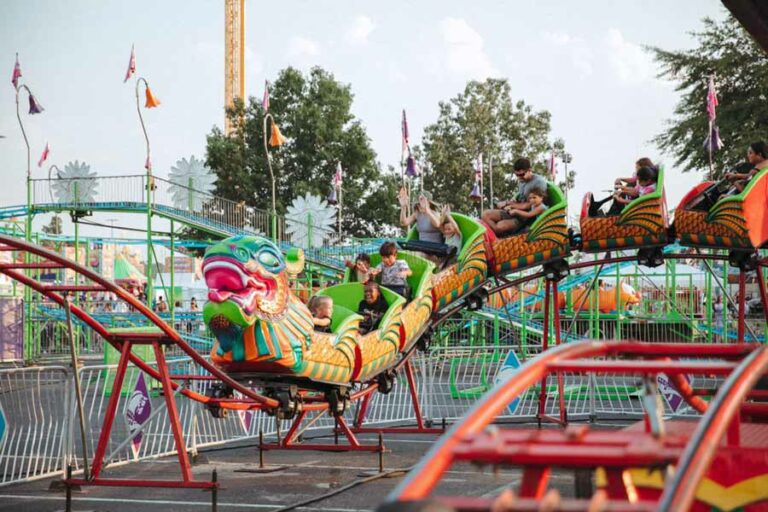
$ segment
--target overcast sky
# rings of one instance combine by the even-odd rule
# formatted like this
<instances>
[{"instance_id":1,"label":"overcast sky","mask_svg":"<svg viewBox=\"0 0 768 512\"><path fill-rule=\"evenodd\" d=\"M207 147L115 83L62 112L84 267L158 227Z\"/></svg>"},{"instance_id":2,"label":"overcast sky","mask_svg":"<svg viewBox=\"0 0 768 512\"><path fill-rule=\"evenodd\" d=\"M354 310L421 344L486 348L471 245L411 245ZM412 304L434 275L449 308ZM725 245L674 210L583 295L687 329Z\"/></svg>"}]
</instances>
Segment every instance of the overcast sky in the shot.
<instances>
[{"instance_id":1,"label":"overcast sky","mask_svg":"<svg viewBox=\"0 0 768 512\"><path fill-rule=\"evenodd\" d=\"M350 85L355 96L353 113L362 120L382 165L397 164L400 155L400 109L407 108L412 142L419 143L424 126L436 120L438 102L456 96L470 79L501 77L510 80L513 98L552 112L552 136L563 138L578 173L576 190L570 194L571 213L577 212L585 191L607 189L616 175L627 175L640 155L670 162L649 142L671 114L678 97L672 84L656 79L656 66L641 45L652 45L672 49L691 47L690 31L699 29L701 17L724 18L727 14L718 0L544 0L537 2L514 0L430 0L408 1L286 0L279 2L246 0L246 87L248 95L261 96L265 77L273 80L279 70L291 64L304 70L319 64ZM223 123L224 0L49 0L3 0L0 4L0 94L0 156L5 178L0 189L0 205L24 204L25 149L15 116L14 91L10 82L15 52L19 51L24 79L47 110L40 116L23 115L32 147L33 167L47 140L51 147L50 164L84 159L101 175L143 173L144 147L136 112L133 82L122 84L132 42L136 45L137 75L146 77L163 106L146 113L156 175L166 176L176 159L193 155L204 157L206 133ZM667 197L671 208L701 176L680 173L668 165ZM46 172L34 166L33 175L43 177Z\"/></svg>"}]
</instances>

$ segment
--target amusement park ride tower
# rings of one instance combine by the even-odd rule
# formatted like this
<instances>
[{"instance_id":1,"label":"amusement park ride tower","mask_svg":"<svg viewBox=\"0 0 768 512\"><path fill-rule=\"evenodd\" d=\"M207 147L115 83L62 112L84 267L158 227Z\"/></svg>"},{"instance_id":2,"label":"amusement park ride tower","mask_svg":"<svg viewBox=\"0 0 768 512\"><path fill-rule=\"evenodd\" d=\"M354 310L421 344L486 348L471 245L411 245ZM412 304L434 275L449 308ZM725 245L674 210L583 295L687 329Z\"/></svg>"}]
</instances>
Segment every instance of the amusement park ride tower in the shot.
<instances>
[{"instance_id":1,"label":"amusement park ride tower","mask_svg":"<svg viewBox=\"0 0 768 512\"><path fill-rule=\"evenodd\" d=\"M245 0L224 0L225 4L225 108L233 107L235 98L245 98L245 60L244 56L245 40ZM225 133L230 134L235 128L229 118L225 116Z\"/></svg>"}]
</instances>

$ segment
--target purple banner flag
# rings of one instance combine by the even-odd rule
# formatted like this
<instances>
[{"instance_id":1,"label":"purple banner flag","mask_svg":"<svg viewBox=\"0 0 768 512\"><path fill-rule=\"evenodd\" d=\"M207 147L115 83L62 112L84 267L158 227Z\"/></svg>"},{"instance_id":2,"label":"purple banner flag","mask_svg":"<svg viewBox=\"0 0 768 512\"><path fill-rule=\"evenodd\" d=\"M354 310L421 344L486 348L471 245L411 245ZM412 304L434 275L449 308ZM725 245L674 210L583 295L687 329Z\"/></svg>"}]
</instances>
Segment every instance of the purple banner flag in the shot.
<instances>
[{"instance_id":1,"label":"purple banner flag","mask_svg":"<svg viewBox=\"0 0 768 512\"><path fill-rule=\"evenodd\" d=\"M143 372L142 372L137 380L134 390L129 399L125 411L125 417L130 433L133 434L149 419L152 409L151 401L149 395ZM133 451L134 457L138 457L138 455L143 436L143 432L138 432L132 440L131 446Z\"/></svg>"},{"instance_id":2,"label":"purple banner flag","mask_svg":"<svg viewBox=\"0 0 768 512\"><path fill-rule=\"evenodd\" d=\"M684 405L684 399L676 389L670 382L668 377L662 373L657 375L658 390L662 395L674 414ZM690 378L686 375L683 377L690 383Z\"/></svg>"},{"instance_id":3,"label":"purple banner flag","mask_svg":"<svg viewBox=\"0 0 768 512\"><path fill-rule=\"evenodd\" d=\"M238 411L241 424L246 435L250 433L251 427L253 420L254 416L254 412L250 410L243 411Z\"/></svg>"}]
</instances>

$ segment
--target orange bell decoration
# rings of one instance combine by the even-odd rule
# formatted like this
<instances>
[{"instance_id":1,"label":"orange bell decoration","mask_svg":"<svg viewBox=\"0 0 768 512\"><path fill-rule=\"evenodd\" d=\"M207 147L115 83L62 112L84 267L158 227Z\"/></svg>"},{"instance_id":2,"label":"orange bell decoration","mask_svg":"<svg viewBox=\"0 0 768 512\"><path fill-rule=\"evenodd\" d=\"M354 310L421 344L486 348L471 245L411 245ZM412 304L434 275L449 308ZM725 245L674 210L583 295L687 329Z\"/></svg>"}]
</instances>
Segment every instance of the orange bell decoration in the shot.
<instances>
[{"instance_id":1,"label":"orange bell decoration","mask_svg":"<svg viewBox=\"0 0 768 512\"><path fill-rule=\"evenodd\" d=\"M282 135L277 124L276 124L273 119L271 129L271 135L269 141L270 146L274 147L276 146L280 146L286 143L287 139Z\"/></svg>"},{"instance_id":2,"label":"orange bell decoration","mask_svg":"<svg viewBox=\"0 0 768 512\"><path fill-rule=\"evenodd\" d=\"M160 105L160 101L153 95L151 90L148 84L145 91L146 102L145 100L145 108L152 108L156 107Z\"/></svg>"}]
</instances>

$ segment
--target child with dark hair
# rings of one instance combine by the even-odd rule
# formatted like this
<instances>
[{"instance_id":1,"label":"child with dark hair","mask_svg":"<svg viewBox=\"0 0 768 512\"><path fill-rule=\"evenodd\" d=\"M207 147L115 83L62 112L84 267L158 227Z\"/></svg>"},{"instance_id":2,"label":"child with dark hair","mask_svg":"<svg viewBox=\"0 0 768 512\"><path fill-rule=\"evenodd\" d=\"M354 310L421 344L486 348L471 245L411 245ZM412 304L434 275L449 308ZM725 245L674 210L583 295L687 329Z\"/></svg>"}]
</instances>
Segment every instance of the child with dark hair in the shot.
<instances>
[{"instance_id":1,"label":"child with dark hair","mask_svg":"<svg viewBox=\"0 0 768 512\"><path fill-rule=\"evenodd\" d=\"M595 200L590 204L589 213L590 216L601 215L600 207L614 198L616 191L620 191L631 200L638 197L636 188L638 177L638 173L641 168L649 168L654 174L654 181L656 180L657 170L651 159L646 157L642 157L635 162L635 171L631 177L620 177L615 180L614 184L615 190L614 194L608 196L601 200ZM614 202L609 210L608 215L617 215L616 211L620 212L624 205Z\"/></svg>"},{"instance_id":2,"label":"child with dark hair","mask_svg":"<svg viewBox=\"0 0 768 512\"><path fill-rule=\"evenodd\" d=\"M370 278L371 262L370 255L366 253L359 253L356 257L354 261L346 261L345 266L355 271L356 281L366 285Z\"/></svg>"},{"instance_id":3,"label":"child with dark hair","mask_svg":"<svg viewBox=\"0 0 768 512\"><path fill-rule=\"evenodd\" d=\"M498 236L506 236L519 230L522 226L519 219L509 214L510 210L528 210L531 205L527 199L531 189L540 188L546 189L547 183L544 177L533 173L531 162L526 158L519 158L514 162L513 171L519 183L517 196L511 201L503 201L497 204L495 209L483 210L481 218L494 232Z\"/></svg>"},{"instance_id":4,"label":"child with dark hair","mask_svg":"<svg viewBox=\"0 0 768 512\"><path fill-rule=\"evenodd\" d=\"M644 167L655 169L655 167L651 159L647 157L642 157L636 161L635 166L635 171L632 176L628 177L620 177L615 180L615 186L633 186L637 184L637 174L639 170Z\"/></svg>"},{"instance_id":5,"label":"child with dark hair","mask_svg":"<svg viewBox=\"0 0 768 512\"><path fill-rule=\"evenodd\" d=\"M310 299L308 306L313 317L314 330L320 332L327 333L331 333L331 319L333 311L333 301L331 297L323 296L315 296Z\"/></svg>"},{"instance_id":6,"label":"child with dark hair","mask_svg":"<svg viewBox=\"0 0 768 512\"><path fill-rule=\"evenodd\" d=\"M608 214L611 215L619 215L625 206L635 199L651 193L656 190L656 172L651 168L647 167L643 167L637 171L637 183L636 187L621 187L613 194L613 204Z\"/></svg>"},{"instance_id":7,"label":"child with dark hair","mask_svg":"<svg viewBox=\"0 0 768 512\"><path fill-rule=\"evenodd\" d=\"M447 245L455 248L455 253L457 254L461 251L462 243L462 234L460 228L452 216L449 205L444 205L441 214L441 231L444 237L445 243Z\"/></svg>"},{"instance_id":8,"label":"child with dark hair","mask_svg":"<svg viewBox=\"0 0 768 512\"><path fill-rule=\"evenodd\" d=\"M387 288L405 297L407 283L406 278L413 274L407 262L397 259L397 247L395 243L391 242L386 242L380 247L381 263L370 271L370 275L375 276L381 273L381 284Z\"/></svg>"},{"instance_id":9,"label":"child with dark hair","mask_svg":"<svg viewBox=\"0 0 768 512\"><path fill-rule=\"evenodd\" d=\"M530 224L542 213L549 207L545 203L546 197L547 195L546 190L540 187L534 187L528 191L527 201L530 206L526 209L511 208L506 210L511 217L518 219L520 226L524 227Z\"/></svg>"},{"instance_id":10,"label":"child with dark hair","mask_svg":"<svg viewBox=\"0 0 768 512\"><path fill-rule=\"evenodd\" d=\"M760 171L768 167L768 145L763 141L757 141L750 144L747 153L747 162L753 166L747 173L731 172L725 174L725 179L733 184L733 189L728 192L737 194L742 192L751 179Z\"/></svg>"},{"instance_id":11,"label":"child with dark hair","mask_svg":"<svg viewBox=\"0 0 768 512\"><path fill-rule=\"evenodd\" d=\"M389 306L385 299L383 298L378 284L370 280L365 286L364 291L364 298L360 301L357 312L363 317L359 325L359 330L362 335L378 328L381 319L387 311Z\"/></svg>"}]
</instances>

